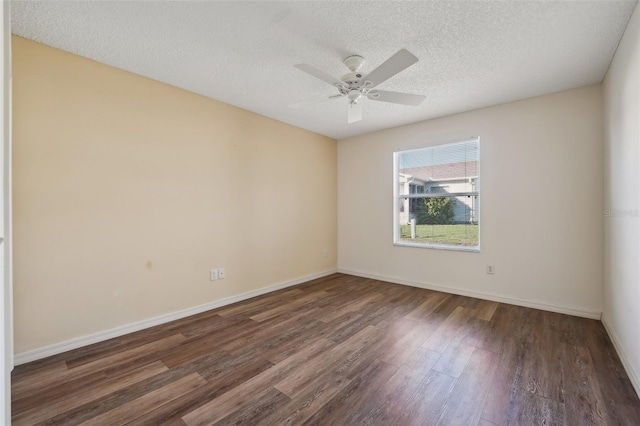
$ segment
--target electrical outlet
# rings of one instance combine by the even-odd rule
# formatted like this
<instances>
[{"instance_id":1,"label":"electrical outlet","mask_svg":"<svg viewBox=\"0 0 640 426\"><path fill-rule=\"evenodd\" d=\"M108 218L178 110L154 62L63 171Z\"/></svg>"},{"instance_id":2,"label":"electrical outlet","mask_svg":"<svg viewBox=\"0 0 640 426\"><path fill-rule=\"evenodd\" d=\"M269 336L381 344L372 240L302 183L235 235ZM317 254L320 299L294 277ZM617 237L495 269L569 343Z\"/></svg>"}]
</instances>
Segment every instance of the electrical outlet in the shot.
<instances>
[{"instance_id":1,"label":"electrical outlet","mask_svg":"<svg viewBox=\"0 0 640 426\"><path fill-rule=\"evenodd\" d=\"M216 269L212 269L210 272L210 280L213 281L218 280L218 270Z\"/></svg>"},{"instance_id":2,"label":"electrical outlet","mask_svg":"<svg viewBox=\"0 0 640 426\"><path fill-rule=\"evenodd\" d=\"M327 257L328 255L328 251L329 250L325 249L323 251L323 257Z\"/></svg>"},{"instance_id":3,"label":"electrical outlet","mask_svg":"<svg viewBox=\"0 0 640 426\"><path fill-rule=\"evenodd\" d=\"M494 266L492 265L487 265L486 270L487 274L494 274Z\"/></svg>"},{"instance_id":4,"label":"electrical outlet","mask_svg":"<svg viewBox=\"0 0 640 426\"><path fill-rule=\"evenodd\" d=\"M218 276L221 280L225 278L225 269L223 268L219 268L218 271Z\"/></svg>"}]
</instances>

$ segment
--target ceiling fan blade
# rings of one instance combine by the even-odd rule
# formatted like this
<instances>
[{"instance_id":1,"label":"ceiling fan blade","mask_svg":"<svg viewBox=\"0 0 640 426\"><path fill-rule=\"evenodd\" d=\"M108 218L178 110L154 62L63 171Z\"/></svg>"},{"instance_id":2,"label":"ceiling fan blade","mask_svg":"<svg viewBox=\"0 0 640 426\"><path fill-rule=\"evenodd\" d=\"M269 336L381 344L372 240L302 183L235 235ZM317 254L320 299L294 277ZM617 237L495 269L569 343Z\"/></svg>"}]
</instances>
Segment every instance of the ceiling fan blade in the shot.
<instances>
[{"instance_id":1,"label":"ceiling fan blade","mask_svg":"<svg viewBox=\"0 0 640 426\"><path fill-rule=\"evenodd\" d=\"M343 87L346 86L344 82L334 77L307 64L296 64L295 67L308 74L328 83L333 86Z\"/></svg>"},{"instance_id":2,"label":"ceiling fan blade","mask_svg":"<svg viewBox=\"0 0 640 426\"><path fill-rule=\"evenodd\" d=\"M348 104L348 123L351 123L356 122L362 120L362 105L358 103Z\"/></svg>"},{"instance_id":3,"label":"ceiling fan blade","mask_svg":"<svg viewBox=\"0 0 640 426\"><path fill-rule=\"evenodd\" d=\"M423 95L418 95L399 92L378 90L371 90L366 96L371 100L393 103L406 105L417 106L421 104L427 97Z\"/></svg>"},{"instance_id":4,"label":"ceiling fan blade","mask_svg":"<svg viewBox=\"0 0 640 426\"><path fill-rule=\"evenodd\" d=\"M372 83L370 87L374 87L385 81L395 75L417 62L418 62L418 58L405 49L402 49L395 54L371 72L365 77L365 81L369 81Z\"/></svg>"},{"instance_id":5,"label":"ceiling fan blade","mask_svg":"<svg viewBox=\"0 0 640 426\"><path fill-rule=\"evenodd\" d=\"M345 96L341 94L336 94L338 95L326 96L318 98L309 99L304 101L293 104L288 105L289 108L297 109L305 107L311 105L328 101L341 98Z\"/></svg>"}]
</instances>

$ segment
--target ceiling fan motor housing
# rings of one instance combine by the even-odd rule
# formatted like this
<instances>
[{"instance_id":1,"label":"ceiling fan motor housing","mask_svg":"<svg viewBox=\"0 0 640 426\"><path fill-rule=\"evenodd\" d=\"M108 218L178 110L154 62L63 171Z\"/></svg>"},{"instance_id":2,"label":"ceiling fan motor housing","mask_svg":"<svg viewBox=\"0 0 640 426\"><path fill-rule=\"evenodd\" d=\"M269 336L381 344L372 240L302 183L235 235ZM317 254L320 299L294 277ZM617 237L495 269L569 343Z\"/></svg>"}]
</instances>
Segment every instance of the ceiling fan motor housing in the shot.
<instances>
[{"instance_id":1,"label":"ceiling fan motor housing","mask_svg":"<svg viewBox=\"0 0 640 426\"><path fill-rule=\"evenodd\" d=\"M351 72L342 76L341 80L351 87L361 87L363 83L363 78L365 75L359 71L365 61L364 57L357 55L353 55L344 59L343 63L347 66Z\"/></svg>"},{"instance_id":2,"label":"ceiling fan motor housing","mask_svg":"<svg viewBox=\"0 0 640 426\"><path fill-rule=\"evenodd\" d=\"M351 87L358 87L362 86L364 74L360 73L349 73L342 76L341 80Z\"/></svg>"}]
</instances>

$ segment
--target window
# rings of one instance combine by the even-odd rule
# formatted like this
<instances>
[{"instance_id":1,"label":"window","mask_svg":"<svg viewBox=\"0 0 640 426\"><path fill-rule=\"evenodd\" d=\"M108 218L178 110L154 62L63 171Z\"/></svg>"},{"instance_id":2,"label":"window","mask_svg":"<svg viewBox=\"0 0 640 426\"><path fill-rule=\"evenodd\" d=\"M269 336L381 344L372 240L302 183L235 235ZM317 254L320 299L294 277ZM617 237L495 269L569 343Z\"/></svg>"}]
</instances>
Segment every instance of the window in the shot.
<instances>
[{"instance_id":1,"label":"window","mask_svg":"<svg viewBox=\"0 0 640 426\"><path fill-rule=\"evenodd\" d=\"M479 139L475 138L467 141L398 152L394 153L394 244L399 245L472 251L479 251L480 246L479 217Z\"/></svg>"}]
</instances>

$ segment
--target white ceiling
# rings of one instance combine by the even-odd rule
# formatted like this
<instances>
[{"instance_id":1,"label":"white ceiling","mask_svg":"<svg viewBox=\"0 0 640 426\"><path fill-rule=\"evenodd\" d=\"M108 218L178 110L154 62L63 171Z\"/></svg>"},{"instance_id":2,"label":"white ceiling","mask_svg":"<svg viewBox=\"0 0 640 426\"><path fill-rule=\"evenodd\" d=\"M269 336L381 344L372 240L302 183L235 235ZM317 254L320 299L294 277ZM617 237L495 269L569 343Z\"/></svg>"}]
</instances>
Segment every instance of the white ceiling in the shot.
<instances>
[{"instance_id":1,"label":"white ceiling","mask_svg":"<svg viewBox=\"0 0 640 426\"><path fill-rule=\"evenodd\" d=\"M421 2L297 1L222 2L190 1L20 1L12 3L12 30L15 34L160 81L338 139L431 118L601 82L635 6L635 1L425 1ZM377 88L427 95L426 101L419 108L365 100L363 121L347 125L346 98L295 110L286 106L306 99L337 93L336 89L292 67L304 62L339 78L348 71L341 59L356 53L367 59L361 71L369 72L401 48L409 49L420 61Z\"/></svg>"}]
</instances>

